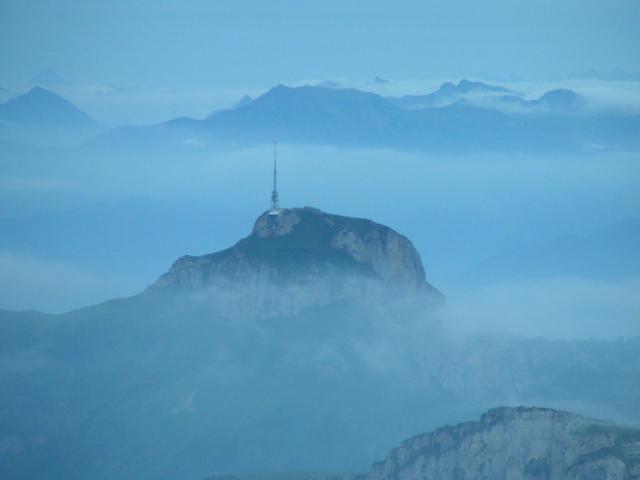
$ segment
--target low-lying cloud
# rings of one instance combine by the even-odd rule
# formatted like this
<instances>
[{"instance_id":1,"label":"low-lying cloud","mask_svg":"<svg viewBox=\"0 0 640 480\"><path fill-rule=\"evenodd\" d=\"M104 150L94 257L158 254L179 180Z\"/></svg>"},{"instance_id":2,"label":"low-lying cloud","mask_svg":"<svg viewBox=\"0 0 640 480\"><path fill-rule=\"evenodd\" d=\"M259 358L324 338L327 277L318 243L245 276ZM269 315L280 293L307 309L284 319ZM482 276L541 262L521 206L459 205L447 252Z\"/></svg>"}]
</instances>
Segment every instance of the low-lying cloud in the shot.
<instances>
[{"instance_id":1,"label":"low-lying cloud","mask_svg":"<svg viewBox=\"0 0 640 480\"><path fill-rule=\"evenodd\" d=\"M533 338L538 337L553 339L613 339L640 336L640 276L604 281L575 277L563 277L505 282L451 293L447 305L440 313L447 331L454 334L483 333L509 334Z\"/></svg>"},{"instance_id":2,"label":"low-lying cloud","mask_svg":"<svg viewBox=\"0 0 640 480\"><path fill-rule=\"evenodd\" d=\"M129 295L138 292L143 285L133 277L119 276L93 272L63 261L47 259L4 251L0 251L0 308L11 310L24 310L33 309L51 313L58 313L91 304L101 302L110 298Z\"/></svg>"}]
</instances>

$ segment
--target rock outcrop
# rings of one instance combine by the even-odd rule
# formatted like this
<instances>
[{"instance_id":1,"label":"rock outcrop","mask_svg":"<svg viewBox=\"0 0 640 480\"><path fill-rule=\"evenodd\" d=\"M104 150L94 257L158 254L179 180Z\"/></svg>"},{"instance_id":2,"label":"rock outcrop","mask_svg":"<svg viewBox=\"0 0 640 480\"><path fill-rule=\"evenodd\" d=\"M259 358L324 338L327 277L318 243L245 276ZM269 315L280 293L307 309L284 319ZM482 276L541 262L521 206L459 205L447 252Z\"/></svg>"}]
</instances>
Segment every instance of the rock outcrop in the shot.
<instances>
[{"instance_id":1,"label":"rock outcrop","mask_svg":"<svg viewBox=\"0 0 640 480\"><path fill-rule=\"evenodd\" d=\"M374 464L371 472L362 478L369 480L442 480L449 479L464 480L502 480L513 479L546 480L628 480L640 478L640 430L622 427L615 424L582 417L571 413L542 408L502 408L492 409L477 421L441 428L431 433L415 436L393 449L385 461Z\"/></svg>"},{"instance_id":2,"label":"rock outcrop","mask_svg":"<svg viewBox=\"0 0 640 480\"><path fill-rule=\"evenodd\" d=\"M154 292L165 290L187 292L209 299L222 312L260 317L294 314L310 306L321 306L344 300L377 300L409 298L439 303L443 296L427 282L420 257L410 240L390 228L368 220L328 214L316 209L306 207L281 210L276 216L267 211L257 219L251 234L228 249L204 256L184 256L177 260L166 274L162 275L148 290Z\"/></svg>"}]
</instances>

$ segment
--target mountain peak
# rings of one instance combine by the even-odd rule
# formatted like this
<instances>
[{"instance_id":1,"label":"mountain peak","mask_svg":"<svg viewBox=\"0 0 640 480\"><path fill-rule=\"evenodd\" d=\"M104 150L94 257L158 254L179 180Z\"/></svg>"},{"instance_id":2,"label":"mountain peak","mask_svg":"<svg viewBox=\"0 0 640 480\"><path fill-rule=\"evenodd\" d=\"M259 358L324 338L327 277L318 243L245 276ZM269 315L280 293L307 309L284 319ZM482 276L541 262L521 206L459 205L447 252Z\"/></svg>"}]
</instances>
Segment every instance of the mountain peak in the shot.
<instances>
[{"instance_id":1,"label":"mountain peak","mask_svg":"<svg viewBox=\"0 0 640 480\"><path fill-rule=\"evenodd\" d=\"M441 301L441 294L426 282L424 270L418 253L408 239L390 228L365 219L328 214L313 207L283 209L276 215L268 211L259 216L255 223L251 234L226 250L198 257L188 256L182 257L148 290L155 291L205 292L210 298L214 307L225 312L239 312L256 317L263 317L292 314L309 307L326 305L345 300L377 299L399 295L437 302Z\"/></svg>"},{"instance_id":2,"label":"mountain peak","mask_svg":"<svg viewBox=\"0 0 640 480\"><path fill-rule=\"evenodd\" d=\"M489 85L479 81L473 81L466 79L461 79L456 87L456 89L459 93L463 94L475 92L476 93L496 93L511 94L516 93L511 90L500 86Z\"/></svg>"},{"instance_id":3,"label":"mountain peak","mask_svg":"<svg viewBox=\"0 0 640 480\"><path fill-rule=\"evenodd\" d=\"M269 94L286 92L295 90L296 87L291 87L287 85L280 83L268 90L268 92L264 95L269 95ZM303 86L305 87L300 87L302 88L307 87L309 86Z\"/></svg>"},{"instance_id":4,"label":"mountain peak","mask_svg":"<svg viewBox=\"0 0 640 480\"><path fill-rule=\"evenodd\" d=\"M208 129L221 139L226 138L226 133L243 136L245 131L252 141L271 141L274 137L283 142L310 143L319 143L358 144L363 139L377 138L375 133L387 131L388 127L404 120L398 116L398 109L376 94L352 89L338 89L309 86L291 87L279 84L255 99L246 107L219 112L206 119Z\"/></svg>"},{"instance_id":5,"label":"mountain peak","mask_svg":"<svg viewBox=\"0 0 640 480\"><path fill-rule=\"evenodd\" d=\"M424 95L407 95L399 98L389 97L388 100L395 105L409 109L418 109L450 105L458 101L479 96L484 96L498 93L515 95L515 92L503 87L490 85L481 82L462 79L457 84L448 81L443 83L435 92Z\"/></svg>"},{"instance_id":6,"label":"mountain peak","mask_svg":"<svg viewBox=\"0 0 640 480\"><path fill-rule=\"evenodd\" d=\"M556 89L548 91L537 100L533 102L537 105L541 105L547 108L564 111L570 111L578 109L583 106L586 102L585 98L570 89Z\"/></svg>"},{"instance_id":7,"label":"mountain peak","mask_svg":"<svg viewBox=\"0 0 640 480\"><path fill-rule=\"evenodd\" d=\"M62 127L70 125L88 127L96 127L96 122L70 102L56 93L40 86L34 86L28 92L13 98L0 105L0 117L10 122L18 124L50 125L57 127Z\"/></svg>"},{"instance_id":8,"label":"mountain peak","mask_svg":"<svg viewBox=\"0 0 640 480\"><path fill-rule=\"evenodd\" d=\"M391 83L390 81L386 79L379 76L375 76L373 80L373 83L377 85L387 85Z\"/></svg>"},{"instance_id":9,"label":"mountain peak","mask_svg":"<svg viewBox=\"0 0 640 480\"><path fill-rule=\"evenodd\" d=\"M240 100L233 105L232 109L236 109L244 107L252 103L253 102L253 98L249 95L244 95Z\"/></svg>"},{"instance_id":10,"label":"mountain peak","mask_svg":"<svg viewBox=\"0 0 640 480\"><path fill-rule=\"evenodd\" d=\"M352 88L332 88L321 86L305 85L293 87L282 84L278 84L254 100L255 101L272 97L287 97L292 96L310 98L327 98L348 100L350 98L361 98L374 99L378 98L382 101L382 98L373 93Z\"/></svg>"},{"instance_id":11,"label":"mountain peak","mask_svg":"<svg viewBox=\"0 0 640 480\"><path fill-rule=\"evenodd\" d=\"M62 100L67 101L62 97L53 91L38 85L36 85L29 89L29 91L24 95L29 97L38 98L48 99L57 101Z\"/></svg>"}]
</instances>

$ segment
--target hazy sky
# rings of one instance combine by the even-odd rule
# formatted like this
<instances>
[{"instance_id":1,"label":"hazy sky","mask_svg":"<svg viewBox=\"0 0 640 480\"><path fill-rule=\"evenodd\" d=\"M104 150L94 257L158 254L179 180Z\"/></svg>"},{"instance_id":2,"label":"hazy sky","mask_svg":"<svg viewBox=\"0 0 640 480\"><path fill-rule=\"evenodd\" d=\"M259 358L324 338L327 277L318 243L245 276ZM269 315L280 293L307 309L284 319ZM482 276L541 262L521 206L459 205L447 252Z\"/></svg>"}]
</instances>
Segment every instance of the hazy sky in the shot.
<instances>
[{"instance_id":1,"label":"hazy sky","mask_svg":"<svg viewBox=\"0 0 640 480\"><path fill-rule=\"evenodd\" d=\"M484 2L473 0L430 0L370 1L328 0L313 3L296 0L199 0L183 1L151 0L113 0L106 2L79 0L3 0L0 4L0 86L20 85L46 67L53 67L69 80L81 82L115 82L119 84L184 88L199 87L261 86L307 78L343 77L370 78L376 75L393 78L474 76L482 72L498 76L516 74L528 79L557 78L593 68L604 71L620 68L640 72L640 2L633 0L503 0Z\"/></svg>"}]
</instances>

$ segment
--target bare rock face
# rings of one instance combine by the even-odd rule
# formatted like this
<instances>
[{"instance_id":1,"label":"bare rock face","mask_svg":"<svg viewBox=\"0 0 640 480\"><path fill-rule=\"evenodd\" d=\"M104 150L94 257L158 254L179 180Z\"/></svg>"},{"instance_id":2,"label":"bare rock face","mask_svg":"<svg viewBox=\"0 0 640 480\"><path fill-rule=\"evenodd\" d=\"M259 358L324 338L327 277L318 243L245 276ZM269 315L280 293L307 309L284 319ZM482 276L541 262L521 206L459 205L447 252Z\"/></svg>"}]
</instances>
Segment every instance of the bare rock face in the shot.
<instances>
[{"instance_id":1,"label":"bare rock face","mask_svg":"<svg viewBox=\"0 0 640 480\"><path fill-rule=\"evenodd\" d=\"M223 312L260 317L294 314L308 307L326 305L343 300L379 300L410 297L439 303L443 296L427 282L419 254L408 239L390 228L368 220L328 214L316 209L306 207L282 210L276 215L265 212L256 220L252 233L227 250L198 257L188 256L182 257L150 287L150 291L185 291L207 298Z\"/></svg>"},{"instance_id":2,"label":"bare rock face","mask_svg":"<svg viewBox=\"0 0 640 480\"><path fill-rule=\"evenodd\" d=\"M366 480L440 480L445 479L468 480L506 480L511 479L544 480L621 480L640 479L640 430L621 427L614 424L590 419L570 413L541 408L503 408L491 410L482 416L478 422L468 422L411 438L393 450L384 461L374 464L371 473L365 476Z\"/></svg>"}]
</instances>

